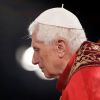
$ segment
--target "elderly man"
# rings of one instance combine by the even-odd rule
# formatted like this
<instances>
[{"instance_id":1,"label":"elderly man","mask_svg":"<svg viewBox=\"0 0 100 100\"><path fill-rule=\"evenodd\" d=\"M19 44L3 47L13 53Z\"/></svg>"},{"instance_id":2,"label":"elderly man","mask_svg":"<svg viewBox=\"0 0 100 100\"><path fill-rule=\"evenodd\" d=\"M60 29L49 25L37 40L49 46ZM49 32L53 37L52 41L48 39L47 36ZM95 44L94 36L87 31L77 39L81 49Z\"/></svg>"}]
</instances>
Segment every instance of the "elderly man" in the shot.
<instances>
[{"instance_id":1,"label":"elderly man","mask_svg":"<svg viewBox=\"0 0 100 100\"><path fill-rule=\"evenodd\" d=\"M57 85L57 89L62 93L61 100L100 100L100 44L98 43L91 42L86 39L85 33L78 19L74 14L67 10L63 8L58 7L56 8L52 8L45 11L41 14L30 24L29 28L29 32L32 37L32 46L34 50L34 52L32 62L34 64L38 64L40 68L44 74L47 78L57 78L58 80Z\"/></svg>"}]
</instances>

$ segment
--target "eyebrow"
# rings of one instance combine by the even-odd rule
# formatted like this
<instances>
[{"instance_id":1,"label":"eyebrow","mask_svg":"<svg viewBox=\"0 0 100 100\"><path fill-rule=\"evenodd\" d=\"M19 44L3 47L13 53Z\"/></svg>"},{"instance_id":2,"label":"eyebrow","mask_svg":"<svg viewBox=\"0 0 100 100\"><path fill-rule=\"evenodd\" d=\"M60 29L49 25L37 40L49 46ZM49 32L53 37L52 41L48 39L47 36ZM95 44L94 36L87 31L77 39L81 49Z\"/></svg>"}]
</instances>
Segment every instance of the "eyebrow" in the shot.
<instances>
[{"instance_id":1,"label":"eyebrow","mask_svg":"<svg viewBox=\"0 0 100 100\"><path fill-rule=\"evenodd\" d=\"M33 46L33 49L40 49L37 47Z\"/></svg>"}]
</instances>

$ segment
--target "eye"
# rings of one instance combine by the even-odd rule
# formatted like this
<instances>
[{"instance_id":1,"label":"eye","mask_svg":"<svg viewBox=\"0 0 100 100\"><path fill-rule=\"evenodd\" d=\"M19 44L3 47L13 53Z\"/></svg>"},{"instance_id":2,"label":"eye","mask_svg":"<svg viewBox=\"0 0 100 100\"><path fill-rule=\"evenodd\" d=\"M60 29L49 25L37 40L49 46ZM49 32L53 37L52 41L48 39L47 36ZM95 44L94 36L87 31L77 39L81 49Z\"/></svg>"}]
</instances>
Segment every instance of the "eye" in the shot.
<instances>
[{"instance_id":1,"label":"eye","mask_svg":"<svg viewBox=\"0 0 100 100\"><path fill-rule=\"evenodd\" d=\"M39 50L39 48L34 48L34 51L38 52Z\"/></svg>"}]
</instances>

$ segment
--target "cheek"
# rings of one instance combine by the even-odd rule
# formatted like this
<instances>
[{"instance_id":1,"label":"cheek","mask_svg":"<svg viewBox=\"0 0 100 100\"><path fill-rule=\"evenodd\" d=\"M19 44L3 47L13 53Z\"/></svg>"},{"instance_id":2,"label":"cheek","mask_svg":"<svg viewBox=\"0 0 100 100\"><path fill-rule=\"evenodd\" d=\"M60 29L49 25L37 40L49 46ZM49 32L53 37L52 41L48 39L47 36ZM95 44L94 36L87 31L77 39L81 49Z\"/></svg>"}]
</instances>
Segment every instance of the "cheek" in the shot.
<instances>
[{"instance_id":1,"label":"cheek","mask_svg":"<svg viewBox=\"0 0 100 100\"><path fill-rule=\"evenodd\" d=\"M44 65L48 62L47 58L48 59L47 55L45 53L41 52L40 53L40 61L39 59L40 64Z\"/></svg>"},{"instance_id":2,"label":"cheek","mask_svg":"<svg viewBox=\"0 0 100 100\"><path fill-rule=\"evenodd\" d=\"M40 59L42 60L40 61L43 66L47 69L49 68L50 65L51 67L51 62L50 55L43 55Z\"/></svg>"},{"instance_id":3,"label":"cheek","mask_svg":"<svg viewBox=\"0 0 100 100\"><path fill-rule=\"evenodd\" d=\"M46 66L51 66L51 65L53 61L51 60L53 60L55 55L54 52L51 52L53 51L49 49L49 50L45 48L45 50L41 51L40 54L41 63Z\"/></svg>"},{"instance_id":4,"label":"cheek","mask_svg":"<svg viewBox=\"0 0 100 100\"><path fill-rule=\"evenodd\" d=\"M44 50L40 52L40 56L41 60L46 61L49 57L49 55L47 51Z\"/></svg>"}]
</instances>

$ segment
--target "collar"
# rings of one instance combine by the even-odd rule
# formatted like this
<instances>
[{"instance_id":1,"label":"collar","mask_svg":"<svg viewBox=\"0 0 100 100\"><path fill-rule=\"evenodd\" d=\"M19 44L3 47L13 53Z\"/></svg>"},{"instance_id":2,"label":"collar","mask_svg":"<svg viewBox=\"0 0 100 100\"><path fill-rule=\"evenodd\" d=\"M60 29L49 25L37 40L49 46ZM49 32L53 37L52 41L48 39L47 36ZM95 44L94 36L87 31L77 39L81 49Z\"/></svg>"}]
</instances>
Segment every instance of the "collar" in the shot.
<instances>
[{"instance_id":1,"label":"collar","mask_svg":"<svg viewBox=\"0 0 100 100\"><path fill-rule=\"evenodd\" d=\"M64 71L61 75L57 83L57 88L61 93L62 91L66 86L69 80L70 77L71 79L71 75L72 76L74 72L77 72L75 71L81 67L86 66L84 67L89 66L100 66L100 43L96 43L88 41L87 41L83 42L83 43L78 50L72 57L66 67Z\"/></svg>"}]
</instances>

